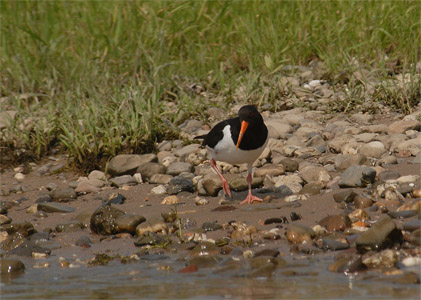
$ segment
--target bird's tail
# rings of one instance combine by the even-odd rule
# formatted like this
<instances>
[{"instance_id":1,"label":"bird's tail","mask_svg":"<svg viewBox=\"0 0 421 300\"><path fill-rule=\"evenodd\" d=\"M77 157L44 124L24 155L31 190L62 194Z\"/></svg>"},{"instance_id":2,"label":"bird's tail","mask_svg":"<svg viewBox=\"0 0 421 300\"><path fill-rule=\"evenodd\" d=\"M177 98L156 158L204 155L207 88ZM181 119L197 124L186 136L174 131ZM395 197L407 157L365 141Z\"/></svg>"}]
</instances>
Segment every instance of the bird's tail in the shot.
<instances>
[{"instance_id":1,"label":"bird's tail","mask_svg":"<svg viewBox=\"0 0 421 300\"><path fill-rule=\"evenodd\" d=\"M207 135L202 135L194 137L194 139L205 139Z\"/></svg>"}]
</instances>

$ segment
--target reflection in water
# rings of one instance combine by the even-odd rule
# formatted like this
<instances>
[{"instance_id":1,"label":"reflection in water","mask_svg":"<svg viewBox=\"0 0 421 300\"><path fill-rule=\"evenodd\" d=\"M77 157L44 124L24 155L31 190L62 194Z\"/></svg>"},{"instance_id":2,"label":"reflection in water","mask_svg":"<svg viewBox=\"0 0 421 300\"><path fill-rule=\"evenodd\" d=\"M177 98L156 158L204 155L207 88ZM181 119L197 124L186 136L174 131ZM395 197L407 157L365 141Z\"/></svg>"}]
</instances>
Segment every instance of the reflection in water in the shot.
<instances>
[{"instance_id":1,"label":"reflection in water","mask_svg":"<svg viewBox=\"0 0 421 300\"><path fill-rule=\"evenodd\" d=\"M417 298L419 294L419 285L399 285L366 280L363 275L348 275L333 273L326 270L328 263L325 259L302 262L279 269L271 276L267 277L247 278L244 272L234 270L230 272L215 273L213 269L200 269L198 273L184 274L176 273L185 265L170 260L155 262L143 262L129 264L111 263L107 266L71 268L62 269L53 265L46 269L27 268L24 275L12 279L2 276L1 299L131 299L135 298L170 299L300 299L327 299L331 298L340 299L351 298L355 299L378 298ZM172 268L157 268L163 265L172 266Z\"/></svg>"}]
</instances>

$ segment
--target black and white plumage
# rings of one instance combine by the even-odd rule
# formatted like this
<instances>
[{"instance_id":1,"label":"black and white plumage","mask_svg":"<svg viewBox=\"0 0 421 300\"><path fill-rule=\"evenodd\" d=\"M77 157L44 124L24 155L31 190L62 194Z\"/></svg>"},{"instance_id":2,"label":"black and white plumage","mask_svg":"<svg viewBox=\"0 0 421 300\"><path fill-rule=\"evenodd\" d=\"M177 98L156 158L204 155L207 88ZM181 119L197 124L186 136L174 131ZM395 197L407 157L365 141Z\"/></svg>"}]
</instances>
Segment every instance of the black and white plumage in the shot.
<instances>
[{"instance_id":1,"label":"black and white plumage","mask_svg":"<svg viewBox=\"0 0 421 300\"><path fill-rule=\"evenodd\" d=\"M223 161L232 164L237 164L248 163L248 173L247 180L249 187L249 192L247 198L240 204L249 203L256 201L263 201L260 198L253 196L251 192L252 170L252 165L266 147L268 139L268 130L261 115L258 111L255 106L247 105L240 108L238 113L238 117L222 121L213 127L207 135L196 137L204 139L202 145L206 147L211 157L210 163L212 167L217 173L221 179L223 186L224 195L228 194L231 198L231 192L227 181L219 170L216 165L216 161Z\"/></svg>"}]
</instances>

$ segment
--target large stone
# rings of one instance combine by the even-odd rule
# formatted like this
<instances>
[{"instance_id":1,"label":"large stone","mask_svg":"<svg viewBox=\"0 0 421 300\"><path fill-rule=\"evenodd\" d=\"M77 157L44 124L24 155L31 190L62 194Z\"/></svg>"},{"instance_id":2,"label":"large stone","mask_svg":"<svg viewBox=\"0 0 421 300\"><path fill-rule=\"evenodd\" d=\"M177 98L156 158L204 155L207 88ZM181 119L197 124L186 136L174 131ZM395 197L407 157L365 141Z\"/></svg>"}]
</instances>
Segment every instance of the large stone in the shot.
<instances>
[{"instance_id":1,"label":"large stone","mask_svg":"<svg viewBox=\"0 0 421 300\"><path fill-rule=\"evenodd\" d=\"M200 148L200 145L198 144L192 144L188 145L183 147L183 148L175 150L173 154L179 157L183 157L186 156L191 153L195 152L196 150Z\"/></svg>"},{"instance_id":2,"label":"large stone","mask_svg":"<svg viewBox=\"0 0 421 300\"><path fill-rule=\"evenodd\" d=\"M179 175L180 173L187 172L191 172L193 168L192 164L184 162L175 162L170 165L169 166L166 172L166 174L170 175L175 176Z\"/></svg>"},{"instance_id":3,"label":"large stone","mask_svg":"<svg viewBox=\"0 0 421 300\"><path fill-rule=\"evenodd\" d=\"M156 161L156 154L146 154L142 155L130 154L121 154L112 158L109 163L107 170L108 173L113 176L125 175L127 174L131 175L135 174L138 167L146 163Z\"/></svg>"},{"instance_id":4,"label":"large stone","mask_svg":"<svg viewBox=\"0 0 421 300\"><path fill-rule=\"evenodd\" d=\"M385 216L376 222L369 230L362 233L356 240L356 246L358 251L362 253L369 251L376 250L381 250L389 247L396 243L400 243L402 240L402 234L400 230L398 230L396 225L393 221L389 216Z\"/></svg>"},{"instance_id":5,"label":"large stone","mask_svg":"<svg viewBox=\"0 0 421 300\"><path fill-rule=\"evenodd\" d=\"M387 151L383 143L379 141L373 141L364 145L360 148L359 152L367 157L375 158L379 158Z\"/></svg>"},{"instance_id":6,"label":"large stone","mask_svg":"<svg viewBox=\"0 0 421 300\"><path fill-rule=\"evenodd\" d=\"M279 165L267 164L260 168L255 171L254 176L259 177L264 177L267 175L272 176L270 177L282 175L285 173L285 169L283 165Z\"/></svg>"},{"instance_id":7,"label":"large stone","mask_svg":"<svg viewBox=\"0 0 421 300\"><path fill-rule=\"evenodd\" d=\"M150 162L143 164L138 167L136 173L140 173L141 174L143 179L147 181L154 175L157 174L165 174L165 168L164 166L154 162Z\"/></svg>"},{"instance_id":8,"label":"large stone","mask_svg":"<svg viewBox=\"0 0 421 300\"><path fill-rule=\"evenodd\" d=\"M243 191L248 189L248 183L245 177L237 177L229 181L229 185L232 190L237 191ZM257 188L263 185L263 178L259 177L253 177L252 180L251 187L253 188Z\"/></svg>"},{"instance_id":9,"label":"large stone","mask_svg":"<svg viewBox=\"0 0 421 300\"><path fill-rule=\"evenodd\" d=\"M51 192L50 195L52 197L53 201L60 202L68 202L73 200L76 199L76 195L77 197L75 190L71 188L65 188L61 189L56 189Z\"/></svg>"},{"instance_id":10,"label":"large stone","mask_svg":"<svg viewBox=\"0 0 421 300\"><path fill-rule=\"evenodd\" d=\"M119 217L125 214L124 212L118 209L111 206L104 206L99 208L92 214L90 222L90 227L93 232L98 234L107 235L118 233L116 221Z\"/></svg>"},{"instance_id":11,"label":"large stone","mask_svg":"<svg viewBox=\"0 0 421 300\"><path fill-rule=\"evenodd\" d=\"M167 190L168 194L172 195L177 194L183 191L193 193L195 190L193 182L191 179L182 177L183 176L177 176L173 178L172 178L168 185L168 189Z\"/></svg>"},{"instance_id":12,"label":"large stone","mask_svg":"<svg viewBox=\"0 0 421 300\"><path fill-rule=\"evenodd\" d=\"M356 154L344 155L338 155L335 160L335 165L338 170L345 170L351 166L356 165L363 165L367 160L366 156L360 153Z\"/></svg>"},{"instance_id":13,"label":"large stone","mask_svg":"<svg viewBox=\"0 0 421 300\"><path fill-rule=\"evenodd\" d=\"M306 183L307 182L319 182L325 184L327 184L331 179L331 177L325 168L320 166L307 166L305 167L299 171L300 175Z\"/></svg>"},{"instance_id":14,"label":"large stone","mask_svg":"<svg viewBox=\"0 0 421 300\"><path fill-rule=\"evenodd\" d=\"M119 232L127 232L133 234L137 233L136 232L136 227L141 223L146 221L146 220L143 216L139 215L131 214L123 214L125 215L121 215L115 220L116 230Z\"/></svg>"},{"instance_id":15,"label":"large stone","mask_svg":"<svg viewBox=\"0 0 421 300\"><path fill-rule=\"evenodd\" d=\"M414 120L402 120L394 122L388 126L388 131L390 134L399 133L405 133L405 131L410 130L420 130L421 128L421 122Z\"/></svg>"},{"instance_id":16,"label":"large stone","mask_svg":"<svg viewBox=\"0 0 421 300\"><path fill-rule=\"evenodd\" d=\"M354 165L345 170L341 176L338 183L340 187L344 188L345 187L364 187L371 183L373 183L377 172L373 169L365 166L358 166Z\"/></svg>"},{"instance_id":17,"label":"large stone","mask_svg":"<svg viewBox=\"0 0 421 300\"><path fill-rule=\"evenodd\" d=\"M133 176L129 175L121 175L123 176L118 176L111 179L110 181L113 186L117 187L121 187L125 185L131 186L133 185L137 185L138 183L136 179Z\"/></svg>"}]
</instances>

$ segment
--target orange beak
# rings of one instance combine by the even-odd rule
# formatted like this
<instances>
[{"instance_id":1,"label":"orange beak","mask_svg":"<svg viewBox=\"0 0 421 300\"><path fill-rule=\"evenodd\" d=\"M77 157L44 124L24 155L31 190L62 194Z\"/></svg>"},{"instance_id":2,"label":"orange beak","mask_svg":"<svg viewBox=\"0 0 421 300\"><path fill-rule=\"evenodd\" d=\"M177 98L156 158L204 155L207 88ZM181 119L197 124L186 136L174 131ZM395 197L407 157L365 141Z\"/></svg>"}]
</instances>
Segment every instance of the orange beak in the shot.
<instances>
[{"instance_id":1,"label":"orange beak","mask_svg":"<svg viewBox=\"0 0 421 300\"><path fill-rule=\"evenodd\" d=\"M240 144L244 134L249 124L248 122L244 121L243 122L242 120L241 127L238 139L236 146L236 148L237 150Z\"/></svg>"}]
</instances>

